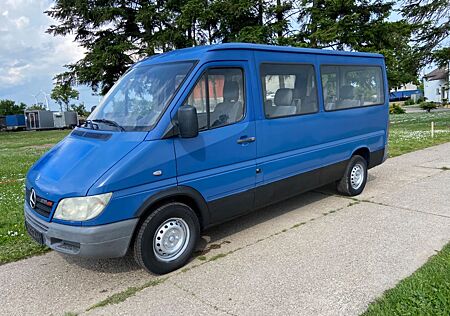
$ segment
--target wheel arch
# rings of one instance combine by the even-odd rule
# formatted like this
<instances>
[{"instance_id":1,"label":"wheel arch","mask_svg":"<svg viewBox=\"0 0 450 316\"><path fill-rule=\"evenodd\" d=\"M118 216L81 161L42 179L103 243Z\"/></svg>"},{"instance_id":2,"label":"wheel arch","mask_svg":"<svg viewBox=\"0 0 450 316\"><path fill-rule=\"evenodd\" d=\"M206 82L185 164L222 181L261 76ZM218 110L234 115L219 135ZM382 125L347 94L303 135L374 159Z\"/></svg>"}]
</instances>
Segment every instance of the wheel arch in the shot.
<instances>
[{"instance_id":1,"label":"wheel arch","mask_svg":"<svg viewBox=\"0 0 450 316\"><path fill-rule=\"evenodd\" d=\"M365 147L360 147L354 150L351 156L352 157L356 155L358 155L362 157L366 160L367 166L371 165L370 164L371 153L369 149L370 148L363 146Z\"/></svg>"},{"instance_id":2,"label":"wheel arch","mask_svg":"<svg viewBox=\"0 0 450 316\"><path fill-rule=\"evenodd\" d=\"M149 197L138 209L135 214L135 216L140 218L137 228L139 227L142 221L155 209L164 204L171 202L181 202L191 207L198 217L200 224L202 230L209 225L210 219L208 206L202 195L196 190L191 187L185 186L178 186L161 191L156 194Z\"/></svg>"}]
</instances>

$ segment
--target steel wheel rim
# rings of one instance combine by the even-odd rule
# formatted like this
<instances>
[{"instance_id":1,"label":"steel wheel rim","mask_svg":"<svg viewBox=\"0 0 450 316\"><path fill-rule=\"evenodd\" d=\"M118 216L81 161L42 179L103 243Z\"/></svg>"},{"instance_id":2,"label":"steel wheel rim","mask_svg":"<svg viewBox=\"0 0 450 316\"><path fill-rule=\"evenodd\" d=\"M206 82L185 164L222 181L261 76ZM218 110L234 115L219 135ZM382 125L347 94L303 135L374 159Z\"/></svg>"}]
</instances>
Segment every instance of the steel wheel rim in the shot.
<instances>
[{"instance_id":1,"label":"steel wheel rim","mask_svg":"<svg viewBox=\"0 0 450 316\"><path fill-rule=\"evenodd\" d=\"M364 180L364 167L360 164L358 163L354 165L351 171L350 180L351 187L356 190L360 188Z\"/></svg>"},{"instance_id":2,"label":"steel wheel rim","mask_svg":"<svg viewBox=\"0 0 450 316\"><path fill-rule=\"evenodd\" d=\"M164 262L172 261L181 256L187 247L190 237L190 232L188 224L182 218L170 218L161 224L156 231L153 240L153 251L157 259Z\"/></svg>"}]
</instances>

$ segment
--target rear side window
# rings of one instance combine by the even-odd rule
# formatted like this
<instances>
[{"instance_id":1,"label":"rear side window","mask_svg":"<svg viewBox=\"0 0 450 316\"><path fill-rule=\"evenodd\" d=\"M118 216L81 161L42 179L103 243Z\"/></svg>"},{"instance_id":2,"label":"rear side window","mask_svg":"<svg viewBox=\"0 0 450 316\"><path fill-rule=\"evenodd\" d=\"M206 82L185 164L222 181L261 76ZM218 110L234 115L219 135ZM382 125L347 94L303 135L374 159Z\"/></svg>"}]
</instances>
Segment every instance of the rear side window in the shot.
<instances>
[{"instance_id":1,"label":"rear side window","mask_svg":"<svg viewBox=\"0 0 450 316\"><path fill-rule=\"evenodd\" d=\"M316 81L314 69L313 65L295 64L270 64L266 63L261 65L261 81L263 93L264 110L266 118L271 118L291 116L312 113L316 113L318 109Z\"/></svg>"},{"instance_id":2,"label":"rear side window","mask_svg":"<svg viewBox=\"0 0 450 316\"><path fill-rule=\"evenodd\" d=\"M325 110L329 111L352 108L384 104L384 99L383 78L382 76L381 67L373 66L355 66L331 65L321 67L321 75L323 95Z\"/></svg>"},{"instance_id":3,"label":"rear side window","mask_svg":"<svg viewBox=\"0 0 450 316\"><path fill-rule=\"evenodd\" d=\"M219 127L231 124L241 120L244 115L245 104L244 95L244 77L242 69L238 68L213 68L206 71L202 76L184 103L195 107L197 111L199 130L205 130L211 128Z\"/></svg>"}]
</instances>

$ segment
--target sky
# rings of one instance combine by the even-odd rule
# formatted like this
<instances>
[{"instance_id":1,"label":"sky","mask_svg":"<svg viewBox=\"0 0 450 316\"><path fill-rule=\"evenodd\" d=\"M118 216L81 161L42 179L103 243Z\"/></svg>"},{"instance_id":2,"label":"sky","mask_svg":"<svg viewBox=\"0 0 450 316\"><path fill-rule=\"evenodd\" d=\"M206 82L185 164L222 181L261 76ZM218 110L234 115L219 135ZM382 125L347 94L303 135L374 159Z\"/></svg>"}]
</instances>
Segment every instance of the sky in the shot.
<instances>
[{"instance_id":1,"label":"sky","mask_svg":"<svg viewBox=\"0 0 450 316\"><path fill-rule=\"evenodd\" d=\"M85 51L73 41L73 36L58 37L45 33L46 29L52 24L57 23L42 12L49 9L53 2L49 0L0 0L0 99L10 99L30 105L35 103L34 94L39 102L45 103L44 93L49 94L53 86L53 76L66 70L63 65L74 62L82 58ZM90 87L77 87L80 93L79 102L83 101L88 109L99 102L99 96L93 96ZM54 101L48 98L52 110L60 109Z\"/></svg>"}]
</instances>

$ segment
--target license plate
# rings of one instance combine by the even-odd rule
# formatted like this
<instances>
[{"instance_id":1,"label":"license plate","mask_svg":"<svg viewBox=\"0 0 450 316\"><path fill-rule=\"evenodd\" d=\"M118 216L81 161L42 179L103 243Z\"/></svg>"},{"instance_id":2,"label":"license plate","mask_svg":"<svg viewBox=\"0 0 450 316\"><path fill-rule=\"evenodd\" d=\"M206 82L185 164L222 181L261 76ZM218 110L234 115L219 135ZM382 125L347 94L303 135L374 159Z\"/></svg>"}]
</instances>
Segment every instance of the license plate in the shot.
<instances>
[{"instance_id":1,"label":"license plate","mask_svg":"<svg viewBox=\"0 0 450 316\"><path fill-rule=\"evenodd\" d=\"M36 229L26 222L25 223L26 229L29 235L38 243L42 245L44 244L43 238L43 234L36 230Z\"/></svg>"}]
</instances>

